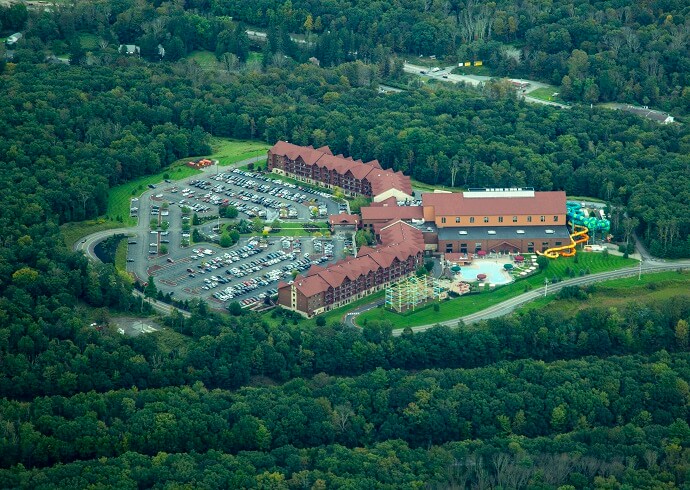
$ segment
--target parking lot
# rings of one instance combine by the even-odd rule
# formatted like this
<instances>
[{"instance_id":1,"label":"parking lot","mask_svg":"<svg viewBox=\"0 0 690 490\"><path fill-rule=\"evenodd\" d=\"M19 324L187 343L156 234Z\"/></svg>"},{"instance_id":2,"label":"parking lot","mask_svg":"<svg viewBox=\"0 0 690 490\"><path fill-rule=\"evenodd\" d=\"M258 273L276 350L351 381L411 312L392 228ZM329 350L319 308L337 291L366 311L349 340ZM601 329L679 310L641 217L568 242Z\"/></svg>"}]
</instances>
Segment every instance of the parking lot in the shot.
<instances>
[{"instance_id":1,"label":"parking lot","mask_svg":"<svg viewBox=\"0 0 690 490\"><path fill-rule=\"evenodd\" d=\"M206 300L213 307L226 307L231 301L237 301L245 307L253 307L263 304L266 297L277 294L277 286L280 281L290 282L293 278L293 271L303 272L313 265L335 261L342 252L344 240L340 238L330 239L301 237L297 238L269 237L269 239L245 238L233 247L226 249L211 245L195 245L186 249L171 250L167 257L158 257L149 263L147 274L155 279L156 286L165 293L173 292L175 298L181 300L199 298Z\"/></svg>"},{"instance_id":2,"label":"parking lot","mask_svg":"<svg viewBox=\"0 0 690 490\"><path fill-rule=\"evenodd\" d=\"M258 217L269 222L276 219L291 220L307 220L311 218L325 219L330 214L338 214L339 206L328 194L276 179L271 176L236 169L230 172L225 172L203 178L191 179L182 187L178 184L166 187L161 190L160 197L174 205L187 206L200 215L217 213L219 205L232 205L240 212L239 217L247 219Z\"/></svg>"},{"instance_id":3,"label":"parking lot","mask_svg":"<svg viewBox=\"0 0 690 490\"><path fill-rule=\"evenodd\" d=\"M312 265L332 262L342 257L344 248L350 244L350 237L318 238L305 237L287 238L277 236L242 238L235 246L225 249L210 243L187 245L191 239L190 216L195 213L199 216L217 216L219 205L231 205L237 207L240 219L250 219L257 216L269 222L273 220L309 222L312 217L323 219L344 209L326 194L255 173L234 170L154 186L138 199L133 197L131 207L140 218L136 235L128 239L127 267L144 283L150 275L154 278L157 288L165 294L170 293L178 300L200 298L206 300L212 307L223 308L233 301L239 301L246 309L262 305L266 297L277 294L277 286L280 281L292 281L293 271L304 272ZM198 229L209 235L218 222L214 220ZM159 225L159 229L151 232L152 225ZM183 214L183 208L189 208L189 213ZM219 219L221 225L229 220Z\"/></svg>"}]
</instances>

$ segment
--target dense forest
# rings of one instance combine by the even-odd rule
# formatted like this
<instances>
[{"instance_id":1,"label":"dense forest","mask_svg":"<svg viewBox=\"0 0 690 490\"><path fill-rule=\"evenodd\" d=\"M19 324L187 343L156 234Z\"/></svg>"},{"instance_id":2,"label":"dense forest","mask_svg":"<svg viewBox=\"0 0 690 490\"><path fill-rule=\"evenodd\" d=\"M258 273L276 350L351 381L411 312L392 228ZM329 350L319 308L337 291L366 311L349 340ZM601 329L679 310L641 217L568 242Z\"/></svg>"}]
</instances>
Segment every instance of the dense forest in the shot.
<instances>
[{"instance_id":1,"label":"dense forest","mask_svg":"<svg viewBox=\"0 0 690 490\"><path fill-rule=\"evenodd\" d=\"M690 304L685 296L608 308L582 305L574 315L551 310L393 337L393 324L372 321L359 330L336 323L306 328L299 317L279 310L270 315L217 316L203 303L192 304L190 319L177 315L163 320L169 336L154 334L132 338L93 328L117 314L147 314L147 305L131 295L131 279L108 264L95 264L64 246L59 225L103 215L110 187L161 170L179 158L210 153L211 135L331 146L336 152L380 162L430 184L465 186L531 186L602 198L611 204L615 234L629 236L631 222L655 254L669 257L690 256L690 135L685 125L659 126L630 115L583 105L566 110L524 104L500 79L479 89L422 87L391 95L378 94L379 81L402 77L399 54L430 53L420 39L448 58L495 49L497 68L553 79L570 75L570 56L589 63L577 72L602 90L599 58L610 59L609 75L627 80L616 97L626 97L629 78L647 88L640 60L658 50L658 103L681 110L687 74L687 43L682 56L669 47L684 23L680 5L589 6L500 4L490 10L470 3L264 2L223 2L152 3L123 1L55 6L51 11L27 11L24 6L0 7L0 31L25 33L8 62L0 61L0 196L0 238L0 488L162 487L225 488L681 488L688 485L690 430L688 426ZM639 39L631 55L621 43L617 61L607 58L600 30L612 34L611 22L620 22L621 35ZM206 69L185 57L199 48L215 52L222 68ZM569 43L548 48L537 32L559 32L571 31ZM239 21L269 28L266 43L250 40ZM117 45L137 42L142 57L120 55ZM515 44L531 55L515 60L505 49ZM86 34L99 37L96 46L86 50L79 41ZM565 291L563 297L584 298L595 289ZM492 17L482 36L475 29L485 15ZM302 62L317 53L325 67ZM45 56L66 53L71 65ZM288 37L297 31L306 35L303 44Z\"/></svg>"},{"instance_id":2,"label":"dense forest","mask_svg":"<svg viewBox=\"0 0 690 490\"><path fill-rule=\"evenodd\" d=\"M188 336L184 346L167 352L150 335L121 342L115 337L74 330L30 355L5 355L9 367L23 364L25 371L7 372L2 388L0 444L0 466L16 468L0 471L0 487L24 486L43 480L81 486L106 480L134 464L139 470L124 477L134 485L149 486L152 480L196 481L206 486L257 487L266 478L285 488L323 479L327 487L347 485L393 488L407 482L468 483L516 478L515 487L539 481L545 489L568 483L579 489L606 481L608 485L628 484L631 488L656 488L663 483L682 485L686 480L690 439L687 410L689 393L688 322L690 307L687 299L671 298L667 302L651 304L632 303L620 309L586 307L575 316L537 312L455 329L437 327L427 332L391 337L391 325L374 322L358 332L333 325L305 331L287 317L271 326L255 315L227 319L210 314L201 306L190 319L170 318L169 326ZM15 339L8 339L4 351L16 351ZM204 468L218 464L228 467L219 473ZM355 463L366 456L366 466Z\"/></svg>"}]
</instances>

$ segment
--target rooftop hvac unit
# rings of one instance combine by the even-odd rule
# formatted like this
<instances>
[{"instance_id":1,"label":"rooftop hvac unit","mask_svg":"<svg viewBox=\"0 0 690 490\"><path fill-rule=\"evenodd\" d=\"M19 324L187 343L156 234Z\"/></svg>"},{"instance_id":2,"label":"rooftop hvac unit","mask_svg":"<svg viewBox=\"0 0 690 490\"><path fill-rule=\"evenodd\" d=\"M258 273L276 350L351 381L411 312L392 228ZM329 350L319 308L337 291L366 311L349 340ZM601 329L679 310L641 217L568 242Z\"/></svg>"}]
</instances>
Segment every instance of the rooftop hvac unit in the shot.
<instances>
[{"instance_id":1,"label":"rooftop hvac unit","mask_svg":"<svg viewBox=\"0 0 690 490\"><path fill-rule=\"evenodd\" d=\"M466 235L469 233L465 230L461 230L457 233L460 235Z\"/></svg>"},{"instance_id":2,"label":"rooftop hvac unit","mask_svg":"<svg viewBox=\"0 0 690 490\"><path fill-rule=\"evenodd\" d=\"M553 234L555 233L553 229L548 229L544 231L546 232L544 233L549 234Z\"/></svg>"},{"instance_id":3,"label":"rooftop hvac unit","mask_svg":"<svg viewBox=\"0 0 690 490\"><path fill-rule=\"evenodd\" d=\"M490 235L496 235L496 231L494 230L489 230L486 232Z\"/></svg>"},{"instance_id":4,"label":"rooftop hvac unit","mask_svg":"<svg viewBox=\"0 0 690 490\"><path fill-rule=\"evenodd\" d=\"M515 233L520 234L525 234L525 230L521 229L519 229L515 231L517 232Z\"/></svg>"}]
</instances>

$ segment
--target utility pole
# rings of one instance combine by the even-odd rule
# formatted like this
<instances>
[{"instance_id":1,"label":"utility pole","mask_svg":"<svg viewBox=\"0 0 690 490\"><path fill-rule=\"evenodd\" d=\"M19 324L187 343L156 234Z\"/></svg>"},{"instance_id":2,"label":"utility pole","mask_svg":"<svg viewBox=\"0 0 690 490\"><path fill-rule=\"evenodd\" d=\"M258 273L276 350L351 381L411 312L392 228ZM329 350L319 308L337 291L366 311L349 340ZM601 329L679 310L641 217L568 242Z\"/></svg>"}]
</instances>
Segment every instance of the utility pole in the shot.
<instances>
[{"instance_id":1,"label":"utility pole","mask_svg":"<svg viewBox=\"0 0 690 490\"><path fill-rule=\"evenodd\" d=\"M544 297L548 296L547 295L548 289L548 278L545 278L545 284L544 293Z\"/></svg>"},{"instance_id":2,"label":"utility pole","mask_svg":"<svg viewBox=\"0 0 690 490\"><path fill-rule=\"evenodd\" d=\"M641 258L639 262L638 275L638 281L641 280L642 263L642 259Z\"/></svg>"}]
</instances>

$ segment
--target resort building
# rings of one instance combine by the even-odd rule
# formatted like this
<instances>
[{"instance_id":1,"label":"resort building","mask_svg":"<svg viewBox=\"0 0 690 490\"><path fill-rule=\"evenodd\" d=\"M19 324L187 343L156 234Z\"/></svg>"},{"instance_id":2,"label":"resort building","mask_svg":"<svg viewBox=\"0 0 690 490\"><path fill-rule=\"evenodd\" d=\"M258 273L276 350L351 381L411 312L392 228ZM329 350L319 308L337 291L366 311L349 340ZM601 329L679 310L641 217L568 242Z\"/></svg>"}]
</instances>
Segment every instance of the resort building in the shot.
<instances>
[{"instance_id":1,"label":"resort building","mask_svg":"<svg viewBox=\"0 0 690 490\"><path fill-rule=\"evenodd\" d=\"M314 264L304 276L298 276L291 284L281 283L278 287L278 302L281 306L301 313L309 317L341 306L379 290L394 281L413 274L423 262L424 242L421 231L401 220L380 229L381 245L375 248L361 247L356 257L347 258L324 268Z\"/></svg>"},{"instance_id":2,"label":"resort building","mask_svg":"<svg viewBox=\"0 0 690 490\"><path fill-rule=\"evenodd\" d=\"M410 179L402 173L382 169L377 159L366 163L341 155L334 155L328 146L315 149L310 146L304 147L280 141L268 150L267 167L270 171L288 176L302 182L324 186L331 189L338 187L348 196L362 195L380 201L393 197L398 200L411 199L412 193Z\"/></svg>"},{"instance_id":3,"label":"resort building","mask_svg":"<svg viewBox=\"0 0 690 490\"><path fill-rule=\"evenodd\" d=\"M569 244L570 236L566 223L566 194L561 191L536 192L531 189L483 189L457 193L434 192L421 195L426 230L436 237L437 251L441 253L475 253L482 251L493 253L513 253L543 251L549 248Z\"/></svg>"}]
</instances>

